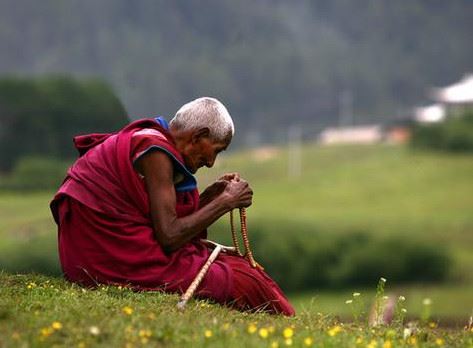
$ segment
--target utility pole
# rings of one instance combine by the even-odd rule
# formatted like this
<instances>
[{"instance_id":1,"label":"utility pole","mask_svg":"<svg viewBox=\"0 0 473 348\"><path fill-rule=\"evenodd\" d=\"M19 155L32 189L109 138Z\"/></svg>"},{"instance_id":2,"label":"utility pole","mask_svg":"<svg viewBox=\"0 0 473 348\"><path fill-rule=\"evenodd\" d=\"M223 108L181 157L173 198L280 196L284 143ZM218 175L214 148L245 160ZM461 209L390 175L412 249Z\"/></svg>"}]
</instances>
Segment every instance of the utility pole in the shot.
<instances>
[{"instance_id":1,"label":"utility pole","mask_svg":"<svg viewBox=\"0 0 473 348\"><path fill-rule=\"evenodd\" d=\"M296 179L301 176L302 168L302 129L300 125L289 126L288 133L288 179Z\"/></svg>"}]
</instances>

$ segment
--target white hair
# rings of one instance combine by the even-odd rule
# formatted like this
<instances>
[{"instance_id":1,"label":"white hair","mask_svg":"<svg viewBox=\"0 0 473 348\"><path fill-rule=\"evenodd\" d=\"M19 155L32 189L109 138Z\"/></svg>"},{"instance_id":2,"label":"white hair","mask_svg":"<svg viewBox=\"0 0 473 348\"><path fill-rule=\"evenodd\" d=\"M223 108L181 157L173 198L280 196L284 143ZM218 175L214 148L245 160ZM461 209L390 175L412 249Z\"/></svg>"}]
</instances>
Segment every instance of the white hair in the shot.
<instances>
[{"instance_id":1,"label":"white hair","mask_svg":"<svg viewBox=\"0 0 473 348\"><path fill-rule=\"evenodd\" d=\"M170 122L170 126L174 127L181 130L192 130L207 127L210 131L210 136L217 141L222 141L228 138L230 134L234 136L234 126L232 118L224 105L217 99L209 97L203 97L194 100L184 105L179 109L174 117Z\"/></svg>"}]
</instances>

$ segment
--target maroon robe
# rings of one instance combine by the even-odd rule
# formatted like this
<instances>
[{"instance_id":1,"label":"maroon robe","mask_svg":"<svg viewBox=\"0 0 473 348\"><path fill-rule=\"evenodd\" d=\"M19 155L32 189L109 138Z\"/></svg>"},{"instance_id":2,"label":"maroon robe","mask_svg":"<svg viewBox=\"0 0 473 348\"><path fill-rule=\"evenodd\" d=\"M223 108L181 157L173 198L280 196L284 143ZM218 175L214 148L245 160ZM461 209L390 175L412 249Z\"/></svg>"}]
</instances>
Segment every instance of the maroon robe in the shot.
<instances>
[{"instance_id":1,"label":"maroon robe","mask_svg":"<svg viewBox=\"0 0 473 348\"><path fill-rule=\"evenodd\" d=\"M154 236L150 214L148 196L143 179L133 167L133 160L138 150L132 140L135 132L145 130L154 134L153 147L169 155L175 165L176 211L178 217L189 215L198 209L199 197L194 178L187 170L169 132L152 119L134 121L116 134L95 134L77 137L73 139L81 156L68 171L67 176L51 203L51 209L59 230L59 255L64 275L68 280L88 286L100 284L116 284L127 285L140 290L159 290L182 293L190 284L211 253L198 239L206 236L204 232L179 249L171 253L165 253ZM241 309L265 308L270 311L292 315L294 311L278 287L264 272L252 269L243 258L221 255L212 265L196 293L200 297L212 299L220 303L230 303Z\"/></svg>"}]
</instances>

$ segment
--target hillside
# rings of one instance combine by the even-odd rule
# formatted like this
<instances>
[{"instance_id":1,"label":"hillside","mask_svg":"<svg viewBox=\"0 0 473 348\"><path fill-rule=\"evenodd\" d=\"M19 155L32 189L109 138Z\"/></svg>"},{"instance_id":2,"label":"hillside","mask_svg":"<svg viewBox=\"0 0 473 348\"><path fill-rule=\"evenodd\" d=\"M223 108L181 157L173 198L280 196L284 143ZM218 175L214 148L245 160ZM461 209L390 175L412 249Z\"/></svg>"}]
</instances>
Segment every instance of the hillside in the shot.
<instances>
[{"instance_id":1,"label":"hillside","mask_svg":"<svg viewBox=\"0 0 473 348\"><path fill-rule=\"evenodd\" d=\"M184 347L282 347L287 346L312 347L410 347L467 346L472 344L471 332L462 329L448 330L437 328L436 322L427 322L419 326L411 336L405 336L403 325L395 324L370 330L363 322L357 324L344 323L309 306L294 318L283 318L260 314L241 313L203 301L191 301L185 311L181 312L176 309L177 296L158 293L135 293L126 288L112 287L101 287L95 290L84 289L53 278L31 275L11 275L0 272L0 347L82 347Z\"/></svg>"}]
</instances>

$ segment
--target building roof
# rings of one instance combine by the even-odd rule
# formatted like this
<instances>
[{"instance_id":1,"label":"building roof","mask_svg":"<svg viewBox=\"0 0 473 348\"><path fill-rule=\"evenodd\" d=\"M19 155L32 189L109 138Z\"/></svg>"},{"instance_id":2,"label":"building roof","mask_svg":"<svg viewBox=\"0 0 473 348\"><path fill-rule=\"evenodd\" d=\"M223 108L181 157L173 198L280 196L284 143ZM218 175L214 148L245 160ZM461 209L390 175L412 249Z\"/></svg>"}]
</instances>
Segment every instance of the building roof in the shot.
<instances>
[{"instance_id":1,"label":"building roof","mask_svg":"<svg viewBox=\"0 0 473 348\"><path fill-rule=\"evenodd\" d=\"M437 101L449 104L469 104L473 103L473 74L471 73L465 75L459 82L443 88L437 88L433 89L432 93L434 97Z\"/></svg>"}]
</instances>

